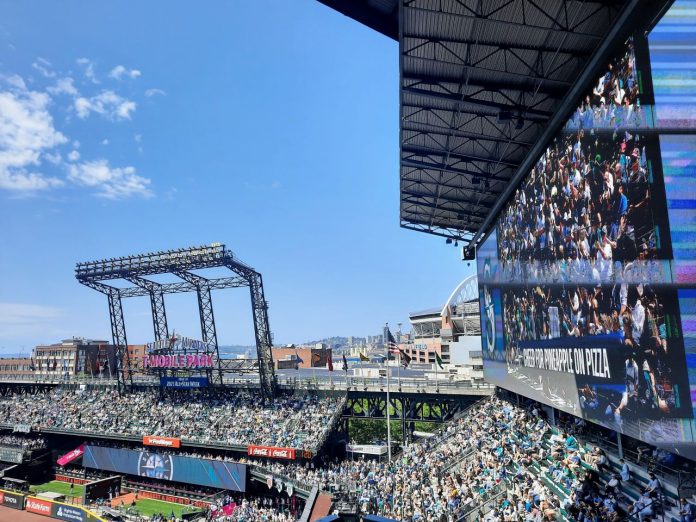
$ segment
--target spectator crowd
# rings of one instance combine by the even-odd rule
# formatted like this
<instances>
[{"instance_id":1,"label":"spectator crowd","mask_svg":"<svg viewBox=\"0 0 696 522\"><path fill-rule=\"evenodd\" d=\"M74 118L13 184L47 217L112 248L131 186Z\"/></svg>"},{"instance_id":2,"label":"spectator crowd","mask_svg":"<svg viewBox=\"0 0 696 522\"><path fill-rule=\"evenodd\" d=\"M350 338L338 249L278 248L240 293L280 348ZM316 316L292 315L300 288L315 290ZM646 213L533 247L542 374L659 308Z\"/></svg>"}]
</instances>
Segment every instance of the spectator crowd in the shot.
<instances>
[{"instance_id":1,"label":"spectator crowd","mask_svg":"<svg viewBox=\"0 0 696 522\"><path fill-rule=\"evenodd\" d=\"M157 390L135 392L120 396L116 390L74 390L58 388L48 393L8 395L0 398L0 418L6 425L27 424L39 430L49 428L107 435L156 436L174 437L199 443L277 446L316 450L340 409L341 400L311 396L293 397L279 397L264 405L257 394L232 390L197 394L174 392L160 396Z\"/></svg>"},{"instance_id":2,"label":"spectator crowd","mask_svg":"<svg viewBox=\"0 0 696 522\"><path fill-rule=\"evenodd\" d=\"M26 450L31 450L46 448L46 442L43 437L23 436L9 434L0 435L0 446L19 448Z\"/></svg>"},{"instance_id":3,"label":"spectator crowd","mask_svg":"<svg viewBox=\"0 0 696 522\"><path fill-rule=\"evenodd\" d=\"M655 515L663 501L660 481L653 473L636 501L624 495L625 484L632 480L632 470L626 462L620 461L620 471L611 474L608 480L601 479L600 474L611 470L607 456L599 447L587 451L573 435L553 430L536 407L523 409L493 397L472 407L463 418L450 424L440 436L407 446L390 464L373 460L335 462L322 465L256 462L273 472L307 484L315 484L324 490L355 497L363 514L371 513L407 522L452 522L468 515L474 519L501 522L537 522L568 519L582 522L619 520L631 515L642 522ZM684 499L678 509L685 513L696 512L696 508Z\"/></svg>"},{"instance_id":4,"label":"spectator crowd","mask_svg":"<svg viewBox=\"0 0 696 522\"><path fill-rule=\"evenodd\" d=\"M584 98L567 123L566 129L581 129L635 127L644 126L646 122L645 116L641 109L639 84L637 75L634 44L632 39L627 42L626 53L611 61L606 71L598 78L597 83L593 86L592 93Z\"/></svg>"}]
</instances>

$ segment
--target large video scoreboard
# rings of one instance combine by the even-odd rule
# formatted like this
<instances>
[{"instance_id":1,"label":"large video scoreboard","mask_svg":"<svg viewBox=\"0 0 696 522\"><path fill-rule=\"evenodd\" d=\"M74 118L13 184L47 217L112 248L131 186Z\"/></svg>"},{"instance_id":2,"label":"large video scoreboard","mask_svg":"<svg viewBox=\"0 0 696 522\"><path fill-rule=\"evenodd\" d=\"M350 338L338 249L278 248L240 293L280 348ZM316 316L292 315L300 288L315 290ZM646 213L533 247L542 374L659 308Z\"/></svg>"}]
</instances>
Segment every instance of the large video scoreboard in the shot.
<instances>
[{"instance_id":1,"label":"large video scoreboard","mask_svg":"<svg viewBox=\"0 0 696 522\"><path fill-rule=\"evenodd\" d=\"M629 435L696 458L696 428L692 395L696 393L696 13L694 2L677 0L653 29L639 28L617 51L564 126L520 186L477 253L485 378L497 385Z\"/></svg>"}]
</instances>

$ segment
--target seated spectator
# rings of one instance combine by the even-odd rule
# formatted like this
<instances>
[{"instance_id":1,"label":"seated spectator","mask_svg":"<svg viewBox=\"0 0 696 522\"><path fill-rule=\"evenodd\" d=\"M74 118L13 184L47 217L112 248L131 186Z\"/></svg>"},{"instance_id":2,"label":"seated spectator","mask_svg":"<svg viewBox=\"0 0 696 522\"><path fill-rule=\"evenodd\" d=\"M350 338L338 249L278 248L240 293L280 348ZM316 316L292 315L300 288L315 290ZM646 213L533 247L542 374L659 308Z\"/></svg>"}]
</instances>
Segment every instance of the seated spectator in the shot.
<instances>
[{"instance_id":1,"label":"seated spectator","mask_svg":"<svg viewBox=\"0 0 696 522\"><path fill-rule=\"evenodd\" d=\"M620 476L615 474L608 482L605 487L606 493L609 494L617 494L621 483Z\"/></svg>"},{"instance_id":2,"label":"seated spectator","mask_svg":"<svg viewBox=\"0 0 696 522\"><path fill-rule=\"evenodd\" d=\"M680 509L679 513L680 517L680 522L696 522L696 505L687 501L686 499L682 497L679 505Z\"/></svg>"}]
</instances>

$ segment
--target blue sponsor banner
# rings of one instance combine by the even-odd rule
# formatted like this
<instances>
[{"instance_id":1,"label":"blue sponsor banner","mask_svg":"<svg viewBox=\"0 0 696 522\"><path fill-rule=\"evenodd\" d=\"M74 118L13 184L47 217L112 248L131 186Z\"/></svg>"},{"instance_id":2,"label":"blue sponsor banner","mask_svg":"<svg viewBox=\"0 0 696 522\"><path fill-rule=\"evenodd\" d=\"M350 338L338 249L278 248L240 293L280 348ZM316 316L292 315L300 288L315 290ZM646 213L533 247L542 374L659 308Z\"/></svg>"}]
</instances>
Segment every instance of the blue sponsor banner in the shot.
<instances>
[{"instance_id":1,"label":"blue sponsor banner","mask_svg":"<svg viewBox=\"0 0 696 522\"><path fill-rule=\"evenodd\" d=\"M164 480L183 482L233 491L245 492L246 480L246 466L242 464L190 457L181 456L147 450L132 450L86 445L82 463L85 467Z\"/></svg>"},{"instance_id":2,"label":"blue sponsor banner","mask_svg":"<svg viewBox=\"0 0 696 522\"><path fill-rule=\"evenodd\" d=\"M188 389L208 387L209 385L209 379L206 377L160 377L160 387L173 388Z\"/></svg>"},{"instance_id":3,"label":"blue sponsor banner","mask_svg":"<svg viewBox=\"0 0 696 522\"><path fill-rule=\"evenodd\" d=\"M80 508L69 506L62 504L54 503L52 507L52 517L69 522L84 522L86 519L86 513Z\"/></svg>"}]
</instances>

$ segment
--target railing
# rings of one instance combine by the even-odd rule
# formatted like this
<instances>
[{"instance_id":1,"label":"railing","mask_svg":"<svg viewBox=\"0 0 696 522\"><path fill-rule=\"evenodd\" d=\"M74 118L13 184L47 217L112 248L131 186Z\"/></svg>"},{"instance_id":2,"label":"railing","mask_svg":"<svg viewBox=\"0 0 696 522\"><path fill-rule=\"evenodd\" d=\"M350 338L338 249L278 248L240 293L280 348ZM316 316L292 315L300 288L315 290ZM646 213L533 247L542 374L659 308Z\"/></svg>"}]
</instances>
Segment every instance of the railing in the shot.
<instances>
[{"instance_id":1,"label":"railing","mask_svg":"<svg viewBox=\"0 0 696 522\"><path fill-rule=\"evenodd\" d=\"M304 378L279 378L277 384L297 389L316 390L365 390L374 391L378 388L382 391L386 391L386 377L359 377L355 376L345 377L322 376ZM482 381L464 380L434 379L408 377L410 378L391 379L390 387L393 392L401 391L412 392L428 391L457 392L463 393L475 390L482 395L495 390L495 386ZM101 386L116 386L117 382L115 378L101 378L97 377L68 375L64 376L40 376L33 374L1 374L0 382L13 382L39 384L72 385L85 384ZM252 387L258 387L258 375L240 375L233 377L227 377L222 380L224 384L233 386ZM152 386L159 386L159 381L156 376L133 376L133 383L137 385Z\"/></svg>"},{"instance_id":2,"label":"railing","mask_svg":"<svg viewBox=\"0 0 696 522\"><path fill-rule=\"evenodd\" d=\"M305 498L309 496L313 487L317 486L313 483L305 483L261 465L257 464L247 464L251 469L252 476L266 479L270 475L275 479L279 479L285 487L289 483L291 483L296 491L302 493Z\"/></svg>"},{"instance_id":3,"label":"railing","mask_svg":"<svg viewBox=\"0 0 696 522\"><path fill-rule=\"evenodd\" d=\"M451 461L443 468L443 472L447 473L448 472L459 466L465 462L468 462L475 454L475 450L471 450L467 452L460 455L452 461Z\"/></svg>"},{"instance_id":4,"label":"railing","mask_svg":"<svg viewBox=\"0 0 696 522\"><path fill-rule=\"evenodd\" d=\"M501 500L507 496L507 484L503 481L498 484L485 493L483 499L479 499L479 502L474 506L470 506L460 515L456 519L457 522L472 522L484 519L485 514L492 510Z\"/></svg>"}]
</instances>

